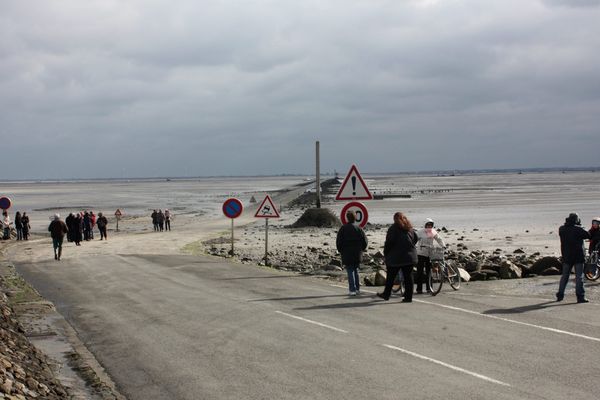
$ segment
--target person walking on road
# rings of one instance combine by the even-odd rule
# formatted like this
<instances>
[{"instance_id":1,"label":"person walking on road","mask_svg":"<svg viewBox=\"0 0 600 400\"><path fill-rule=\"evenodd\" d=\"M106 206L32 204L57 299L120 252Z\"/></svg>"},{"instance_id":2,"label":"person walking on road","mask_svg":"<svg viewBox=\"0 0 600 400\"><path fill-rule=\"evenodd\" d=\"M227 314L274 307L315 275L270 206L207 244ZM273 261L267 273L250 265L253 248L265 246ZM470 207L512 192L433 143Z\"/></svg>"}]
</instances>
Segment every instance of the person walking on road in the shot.
<instances>
[{"instance_id":1,"label":"person walking on road","mask_svg":"<svg viewBox=\"0 0 600 400\"><path fill-rule=\"evenodd\" d=\"M108 222L106 217L104 216L102 212L101 211L98 215L97 221L96 221L100 235L100 240L106 239L107 241L107 226Z\"/></svg>"},{"instance_id":2,"label":"person walking on road","mask_svg":"<svg viewBox=\"0 0 600 400\"><path fill-rule=\"evenodd\" d=\"M62 253L62 245L64 237L68 232L68 229L64 221L60 220L60 215L55 213L54 220L49 224L48 230L51 234L52 239L53 243L54 255L55 260L60 260Z\"/></svg>"},{"instance_id":3,"label":"person walking on road","mask_svg":"<svg viewBox=\"0 0 600 400\"><path fill-rule=\"evenodd\" d=\"M394 215L394 224L388 229L384 247L384 254L387 270L385 289L383 293L377 293L377 296L387 301L390 297L393 284L399 271L402 270L405 281L405 290L402 302L412 302L413 290L414 290L412 277L413 267L417 262L417 254L416 245L418 237L411 223L404 214L397 211Z\"/></svg>"},{"instance_id":4,"label":"person walking on road","mask_svg":"<svg viewBox=\"0 0 600 400\"><path fill-rule=\"evenodd\" d=\"M356 214L352 211L348 211L346 214L347 223L340 228L337 234L336 245L338 252L340 252L342 259L342 263L345 267L348 275L349 293L350 296L355 296L360 293L360 289L359 266L361 259L362 252L367 249L367 240L364 231L360 227L355 225L356 219Z\"/></svg>"},{"instance_id":5,"label":"person walking on road","mask_svg":"<svg viewBox=\"0 0 600 400\"><path fill-rule=\"evenodd\" d=\"M559 302L563 300L565 289L569 279L572 268L575 267L576 289L577 303L587 303L588 301L585 297L585 290L583 284L583 278L585 258L583 241L590 238L590 233L581 227L581 221L579 217L576 213L571 213L566 219L564 225L559 228L559 233L561 245L562 261L562 275L560 280L559 289L556 294L556 298Z\"/></svg>"},{"instance_id":6,"label":"person walking on road","mask_svg":"<svg viewBox=\"0 0 600 400\"><path fill-rule=\"evenodd\" d=\"M440 247L437 247L443 249L445 245L438 233L434 228L434 221L427 217L424 227L417 232L419 240L416 245L417 249L418 261L416 271L416 294L422 294L423 281L426 283L426 292L431 292L431 288L429 286L429 280L426 278L429 276L431 269L431 260L436 250L436 243Z\"/></svg>"}]
</instances>

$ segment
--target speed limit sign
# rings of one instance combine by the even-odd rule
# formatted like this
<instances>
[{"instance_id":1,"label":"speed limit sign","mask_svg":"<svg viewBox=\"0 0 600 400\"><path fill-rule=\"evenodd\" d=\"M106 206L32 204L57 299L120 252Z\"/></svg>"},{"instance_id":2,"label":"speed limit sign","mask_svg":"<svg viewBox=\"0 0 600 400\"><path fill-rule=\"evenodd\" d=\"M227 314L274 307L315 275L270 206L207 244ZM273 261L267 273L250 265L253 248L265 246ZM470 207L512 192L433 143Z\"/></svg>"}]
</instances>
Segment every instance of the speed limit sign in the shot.
<instances>
[{"instance_id":1,"label":"speed limit sign","mask_svg":"<svg viewBox=\"0 0 600 400\"><path fill-rule=\"evenodd\" d=\"M363 203L357 202L350 202L344 206L341 212L341 220L343 224L347 224L346 213L349 211L354 211L356 218L356 223L362 228L367 225L368 219L368 211L366 207Z\"/></svg>"}]
</instances>

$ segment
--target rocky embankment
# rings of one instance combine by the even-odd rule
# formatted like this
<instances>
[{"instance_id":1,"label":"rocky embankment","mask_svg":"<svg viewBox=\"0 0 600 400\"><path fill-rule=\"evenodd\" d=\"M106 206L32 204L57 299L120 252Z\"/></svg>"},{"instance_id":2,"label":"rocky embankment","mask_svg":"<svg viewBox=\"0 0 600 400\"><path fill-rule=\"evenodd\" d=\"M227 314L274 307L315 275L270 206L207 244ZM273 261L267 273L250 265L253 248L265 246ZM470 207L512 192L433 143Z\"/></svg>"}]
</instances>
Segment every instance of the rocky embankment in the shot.
<instances>
[{"instance_id":1,"label":"rocky embankment","mask_svg":"<svg viewBox=\"0 0 600 400\"><path fill-rule=\"evenodd\" d=\"M279 270L292 271L303 274L343 279L346 275L342 268L340 257L335 246L337 228L293 228L289 226L270 226L269 252L266 264ZM522 248L510 251L499 248L493 251L471 250L464 244L466 237L457 236L446 251L446 259L456 264L470 274L470 280L488 280L525 278L541 275L560 275L561 263L556 257L544 256L538 252L527 254ZM264 229L258 226L252 226L245 229L243 235L236 242L235 258L244 263L265 265L264 254ZM361 268L362 276L366 285L382 286L385 281L385 267L382 247L370 245L363 257ZM231 246L229 239L226 236L204 242L205 251L213 256L229 257ZM387 226L368 225L367 236L370 243L383 244ZM440 229L446 238L456 233L446 228Z\"/></svg>"},{"instance_id":2,"label":"rocky embankment","mask_svg":"<svg viewBox=\"0 0 600 400\"><path fill-rule=\"evenodd\" d=\"M69 396L64 386L55 378L46 356L32 345L26 337L24 329L15 317L12 309L9 305L7 297L2 289L4 281L0 280L0 381L0 399L22 400L29 399L67 399Z\"/></svg>"}]
</instances>

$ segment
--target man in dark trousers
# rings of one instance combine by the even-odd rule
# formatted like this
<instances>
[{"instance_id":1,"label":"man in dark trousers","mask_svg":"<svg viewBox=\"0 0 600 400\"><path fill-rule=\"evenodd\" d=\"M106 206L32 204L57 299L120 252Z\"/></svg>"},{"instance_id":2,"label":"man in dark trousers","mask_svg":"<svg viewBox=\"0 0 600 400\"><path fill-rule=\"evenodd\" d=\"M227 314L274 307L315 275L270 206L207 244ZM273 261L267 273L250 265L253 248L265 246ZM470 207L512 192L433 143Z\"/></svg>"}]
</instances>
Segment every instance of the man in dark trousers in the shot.
<instances>
[{"instance_id":1,"label":"man in dark trousers","mask_svg":"<svg viewBox=\"0 0 600 400\"><path fill-rule=\"evenodd\" d=\"M60 215L55 213L54 219L49 226L48 231L50 231L53 242L55 260L60 260L62 252L62 245L64 237L68 232L67 227L64 221L60 220Z\"/></svg>"},{"instance_id":2,"label":"man in dark trousers","mask_svg":"<svg viewBox=\"0 0 600 400\"><path fill-rule=\"evenodd\" d=\"M581 227L581 222L579 216L575 213L571 213L566 219L564 225L559 228L559 234L561 243L562 263L562 275L560 280L559 289L556 295L557 301L562 301L564 297L564 292L569 279L572 267L575 266L577 303L587 303L588 301L585 297L585 292L583 284L583 278L585 258L583 241L590 238L589 233Z\"/></svg>"},{"instance_id":3,"label":"man in dark trousers","mask_svg":"<svg viewBox=\"0 0 600 400\"><path fill-rule=\"evenodd\" d=\"M342 263L346 268L348 274L349 296L355 296L360 293L360 280L358 272L359 266L361 259L361 253L367 249L367 240L364 232L360 227L355 225L356 217L355 212L349 211L346 214L347 223L340 228L337 235L336 244L337 250L341 253Z\"/></svg>"}]
</instances>

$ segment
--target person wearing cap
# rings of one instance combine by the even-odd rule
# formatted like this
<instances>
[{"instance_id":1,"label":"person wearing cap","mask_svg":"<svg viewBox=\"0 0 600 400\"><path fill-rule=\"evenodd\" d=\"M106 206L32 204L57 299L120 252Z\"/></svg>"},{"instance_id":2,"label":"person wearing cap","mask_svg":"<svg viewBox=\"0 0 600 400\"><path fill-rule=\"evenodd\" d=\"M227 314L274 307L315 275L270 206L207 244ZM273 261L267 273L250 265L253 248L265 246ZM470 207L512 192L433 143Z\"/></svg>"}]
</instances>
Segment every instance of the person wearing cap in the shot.
<instances>
[{"instance_id":1,"label":"person wearing cap","mask_svg":"<svg viewBox=\"0 0 600 400\"><path fill-rule=\"evenodd\" d=\"M559 229L559 235L561 244L562 264L562 275L560 280L559 289L556 294L556 298L559 302L563 300L565 289L569 279L572 268L575 266L577 303L587 303L588 301L585 297L585 290L583 284L583 278L585 258L583 241L590 238L590 233L581 227L581 221L579 217L576 213L571 213L566 219L564 224Z\"/></svg>"},{"instance_id":2,"label":"person wearing cap","mask_svg":"<svg viewBox=\"0 0 600 400\"><path fill-rule=\"evenodd\" d=\"M594 250L600 250L600 217L596 217L592 220L592 224L591 228L588 232L590 235L589 247L589 251L590 255Z\"/></svg>"},{"instance_id":3,"label":"person wearing cap","mask_svg":"<svg viewBox=\"0 0 600 400\"><path fill-rule=\"evenodd\" d=\"M62 253L62 245L64 237L68 232L68 229L64 221L61 220L59 214L54 214L54 220L49 224L48 230L51 234L52 239L53 243L54 254L55 260L60 260Z\"/></svg>"},{"instance_id":4,"label":"person wearing cap","mask_svg":"<svg viewBox=\"0 0 600 400\"><path fill-rule=\"evenodd\" d=\"M348 211L346 214L347 223L339 229L336 240L336 249L340 252L343 266L347 269L349 289L349 296L355 296L360 294L360 280L358 271L362 253L366 250L368 245L365 233L360 227L355 224L356 220L356 214L352 211Z\"/></svg>"},{"instance_id":5,"label":"person wearing cap","mask_svg":"<svg viewBox=\"0 0 600 400\"><path fill-rule=\"evenodd\" d=\"M446 246L438 233L434 228L434 220L427 218L423 228L416 232L419 239L416 246L418 258L417 269L415 280L416 286L416 294L423 294L422 288L424 280L425 282L427 292L431 292L431 288L429 286L429 281L427 278L431 270L431 260L436 250L436 244L442 249Z\"/></svg>"}]
</instances>

